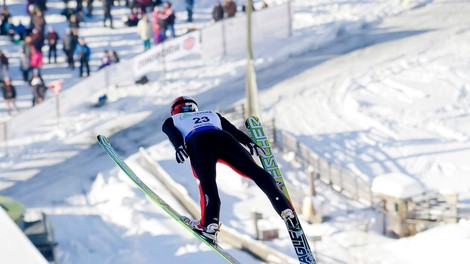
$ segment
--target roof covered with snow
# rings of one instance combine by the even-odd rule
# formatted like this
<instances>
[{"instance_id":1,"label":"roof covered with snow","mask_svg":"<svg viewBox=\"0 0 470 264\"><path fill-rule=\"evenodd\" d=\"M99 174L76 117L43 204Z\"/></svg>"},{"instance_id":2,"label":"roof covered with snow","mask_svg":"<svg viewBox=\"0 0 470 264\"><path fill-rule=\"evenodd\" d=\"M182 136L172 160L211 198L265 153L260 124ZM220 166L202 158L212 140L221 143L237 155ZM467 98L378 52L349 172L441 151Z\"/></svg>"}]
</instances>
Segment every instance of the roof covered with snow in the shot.
<instances>
[{"instance_id":1,"label":"roof covered with snow","mask_svg":"<svg viewBox=\"0 0 470 264\"><path fill-rule=\"evenodd\" d=\"M372 183L372 192L379 195L385 195L396 198L401 199L405 199L423 193L424 189L417 180L407 175L399 173L388 173L390 174L385 174L375 177Z\"/></svg>"}]
</instances>

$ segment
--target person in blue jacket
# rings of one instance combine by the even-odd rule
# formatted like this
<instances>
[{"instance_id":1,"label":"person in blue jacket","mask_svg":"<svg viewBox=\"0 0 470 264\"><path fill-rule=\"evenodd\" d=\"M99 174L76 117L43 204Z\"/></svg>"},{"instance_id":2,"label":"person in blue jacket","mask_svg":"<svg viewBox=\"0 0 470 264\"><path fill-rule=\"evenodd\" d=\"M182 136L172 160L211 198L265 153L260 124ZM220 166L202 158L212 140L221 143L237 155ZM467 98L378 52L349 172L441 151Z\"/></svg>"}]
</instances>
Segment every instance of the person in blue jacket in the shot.
<instances>
[{"instance_id":1,"label":"person in blue jacket","mask_svg":"<svg viewBox=\"0 0 470 264\"><path fill-rule=\"evenodd\" d=\"M183 163L189 156L194 176L199 182L200 196L201 220L193 220L186 217L181 217L188 225L213 241L215 241L219 228L220 207L221 203L216 182L216 162L221 162L229 166L241 175L251 179L266 194L276 211L286 223L296 228L298 224L294 216L292 205L277 185L273 177L261 167L256 164L251 155L264 155L264 150L253 142L251 138L237 128L225 118L215 111L199 111L195 100L187 96L181 96L174 100L171 107L171 116L164 122L162 129L176 149L176 162ZM251 154L242 146L246 146L250 150Z\"/></svg>"},{"instance_id":2,"label":"person in blue jacket","mask_svg":"<svg viewBox=\"0 0 470 264\"><path fill-rule=\"evenodd\" d=\"M85 38L79 38L78 43L78 44L75 49L74 53L79 61L80 62L79 71L79 77L83 77L83 73L85 67L86 68L87 76L91 75L90 74L90 71L89 62L91 55L91 51L84 39Z\"/></svg>"}]
</instances>

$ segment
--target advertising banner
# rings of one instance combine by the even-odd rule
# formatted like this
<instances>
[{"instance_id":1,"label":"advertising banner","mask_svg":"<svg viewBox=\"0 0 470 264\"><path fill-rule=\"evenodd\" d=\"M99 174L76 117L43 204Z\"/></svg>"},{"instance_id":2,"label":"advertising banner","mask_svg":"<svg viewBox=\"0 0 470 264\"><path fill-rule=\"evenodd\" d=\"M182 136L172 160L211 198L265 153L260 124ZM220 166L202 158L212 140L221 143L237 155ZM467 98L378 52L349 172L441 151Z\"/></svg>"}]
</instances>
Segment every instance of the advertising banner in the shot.
<instances>
[{"instance_id":1,"label":"advertising banner","mask_svg":"<svg viewBox=\"0 0 470 264\"><path fill-rule=\"evenodd\" d=\"M195 31L179 37L178 38L170 39L135 57L133 61L133 68L135 77L141 76L150 71L154 71L159 68L161 63L173 61L191 54L200 53L200 31Z\"/></svg>"}]
</instances>

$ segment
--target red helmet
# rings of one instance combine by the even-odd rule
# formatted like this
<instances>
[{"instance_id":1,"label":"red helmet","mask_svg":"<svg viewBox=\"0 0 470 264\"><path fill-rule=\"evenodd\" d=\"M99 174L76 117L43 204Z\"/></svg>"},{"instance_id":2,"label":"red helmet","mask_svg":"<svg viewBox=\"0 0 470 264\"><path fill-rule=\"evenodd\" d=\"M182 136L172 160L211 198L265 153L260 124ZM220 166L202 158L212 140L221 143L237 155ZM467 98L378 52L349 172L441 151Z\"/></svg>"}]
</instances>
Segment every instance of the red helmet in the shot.
<instances>
[{"instance_id":1,"label":"red helmet","mask_svg":"<svg viewBox=\"0 0 470 264\"><path fill-rule=\"evenodd\" d=\"M186 96L180 96L173 100L171 108L171 115L174 115L179 113L190 112L194 112L198 111L198 107L196 102L193 98Z\"/></svg>"}]
</instances>

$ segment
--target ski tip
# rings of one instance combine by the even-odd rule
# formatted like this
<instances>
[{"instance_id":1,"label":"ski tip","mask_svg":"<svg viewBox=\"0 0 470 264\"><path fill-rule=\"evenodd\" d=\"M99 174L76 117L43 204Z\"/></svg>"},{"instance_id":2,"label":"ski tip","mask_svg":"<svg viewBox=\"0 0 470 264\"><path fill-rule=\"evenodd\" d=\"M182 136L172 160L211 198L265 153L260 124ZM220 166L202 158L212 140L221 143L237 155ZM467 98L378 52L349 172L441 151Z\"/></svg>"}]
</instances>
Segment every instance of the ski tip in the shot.
<instances>
[{"instance_id":1,"label":"ski tip","mask_svg":"<svg viewBox=\"0 0 470 264\"><path fill-rule=\"evenodd\" d=\"M108 140L105 136L101 135L97 135L97 141L102 143L106 143L110 142Z\"/></svg>"},{"instance_id":2,"label":"ski tip","mask_svg":"<svg viewBox=\"0 0 470 264\"><path fill-rule=\"evenodd\" d=\"M245 122L246 129L247 127L249 130L250 125L250 121L253 120L257 122L259 121L259 118L258 117L253 115L253 116L248 117Z\"/></svg>"}]
</instances>

